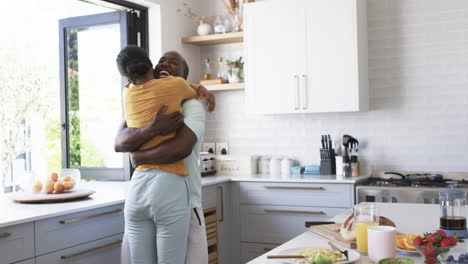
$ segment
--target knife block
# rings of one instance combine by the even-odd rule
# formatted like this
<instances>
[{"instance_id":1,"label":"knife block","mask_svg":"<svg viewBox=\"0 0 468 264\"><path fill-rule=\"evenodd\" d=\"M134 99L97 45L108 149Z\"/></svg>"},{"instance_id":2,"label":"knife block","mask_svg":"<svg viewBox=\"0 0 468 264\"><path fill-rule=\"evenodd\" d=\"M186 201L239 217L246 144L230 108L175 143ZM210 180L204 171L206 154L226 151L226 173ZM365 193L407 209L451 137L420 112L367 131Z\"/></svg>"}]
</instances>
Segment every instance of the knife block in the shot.
<instances>
[{"instance_id":1,"label":"knife block","mask_svg":"<svg viewBox=\"0 0 468 264\"><path fill-rule=\"evenodd\" d=\"M336 162L334 149L320 149L320 155L321 159L320 166L320 174L323 175L336 175Z\"/></svg>"}]
</instances>

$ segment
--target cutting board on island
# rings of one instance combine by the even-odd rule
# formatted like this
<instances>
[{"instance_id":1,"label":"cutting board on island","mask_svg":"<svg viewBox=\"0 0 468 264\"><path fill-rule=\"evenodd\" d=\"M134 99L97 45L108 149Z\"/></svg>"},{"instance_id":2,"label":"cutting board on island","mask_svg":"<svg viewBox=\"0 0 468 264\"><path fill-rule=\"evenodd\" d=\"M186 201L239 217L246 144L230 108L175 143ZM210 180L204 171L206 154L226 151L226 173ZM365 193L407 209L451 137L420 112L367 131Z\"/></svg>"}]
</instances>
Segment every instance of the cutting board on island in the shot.
<instances>
[{"instance_id":1,"label":"cutting board on island","mask_svg":"<svg viewBox=\"0 0 468 264\"><path fill-rule=\"evenodd\" d=\"M310 231L328 240L329 240L338 245L347 248L356 249L357 245L355 240L349 241L345 240L340 233L340 224L327 224L325 225L320 225L310 226Z\"/></svg>"},{"instance_id":2,"label":"cutting board on island","mask_svg":"<svg viewBox=\"0 0 468 264\"><path fill-rule=\"evenodd\" d=\"M49 194L41 193L21 192L17 192L6 194L7 197L12 200L19 203L47 203L60 202L79 199L87 197L95 193L95 190L83 189L78 189L60 193L53 193Z\"/></svg>"}]
</instances>

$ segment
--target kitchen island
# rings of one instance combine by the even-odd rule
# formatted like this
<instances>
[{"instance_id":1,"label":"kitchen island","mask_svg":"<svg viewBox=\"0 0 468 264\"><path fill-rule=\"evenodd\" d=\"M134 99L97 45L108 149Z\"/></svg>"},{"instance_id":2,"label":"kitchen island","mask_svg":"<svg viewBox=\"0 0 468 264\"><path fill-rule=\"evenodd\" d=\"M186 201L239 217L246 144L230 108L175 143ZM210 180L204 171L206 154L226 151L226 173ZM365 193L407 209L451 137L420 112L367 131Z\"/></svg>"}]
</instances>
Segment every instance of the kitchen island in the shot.
<instances>
[{"instance_id":1,"label":"kitchen island","mask_svg":"<svg viewBox=\"0 0 468 264\"><path fill-rule=\"evenodd\" d=\"M433 231L438 229L440 212L439 205L431 204L403 204L381 203L377 203L379 207L380 215L389 218L394 221L397 227L397 231L404 233L414 233L421 234L425 232ZM307 231L291 240L279 246L259 257L247 263L250 264L276 264L285 263L280 260L272 260L265 258L270 255L277 255L281 252L288 249L302 247L314 247L331 248L326 244L330 241L311 232ZM346 217L351 213L351 210L346 210L329 220L338 223L343 222ZM397 257L407 257L413 259L417 264L424 263L424 259L418 255L402 255L398 254ZM366 256L361 256L360 260L356 262L361 264L374 263ZM466 242L457 246L462 249L467 249L467 244Z\"/></svg>"}]
</instances>

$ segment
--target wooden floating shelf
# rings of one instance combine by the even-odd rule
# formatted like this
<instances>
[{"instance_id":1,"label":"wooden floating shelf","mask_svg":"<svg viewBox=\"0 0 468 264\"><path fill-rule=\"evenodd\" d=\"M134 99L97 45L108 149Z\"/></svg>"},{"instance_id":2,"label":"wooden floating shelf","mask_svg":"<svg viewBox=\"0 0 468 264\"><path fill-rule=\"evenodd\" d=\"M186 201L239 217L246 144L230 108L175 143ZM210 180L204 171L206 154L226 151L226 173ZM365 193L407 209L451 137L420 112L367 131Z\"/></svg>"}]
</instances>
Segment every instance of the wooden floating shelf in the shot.
<instances>
[{"instance_id":1,"label":"wooden floating shelf","mask_svg":"<svg viewBox=\"0 0 468 264\"><path fill-rule=\"evenodd\" d=\"M243 84L245 83L229 83L225 84L221 84L207 85L203 85L210 91L229 91L244 90L245 85Z\"/></svg>"},{"instance_id":2,"label":"wooden floating shelf","mask_svg":"<svg viewBox=\"0 0 468 264\"><path fill-rule=\"evenodd\" d=\"M200 46L221 44L238 43L243 42L243 32L232 32L234 33L216 34L200 36L194 36L182 38L182 42L184 43L196 45Z\"/></svg>"}]
</instances>

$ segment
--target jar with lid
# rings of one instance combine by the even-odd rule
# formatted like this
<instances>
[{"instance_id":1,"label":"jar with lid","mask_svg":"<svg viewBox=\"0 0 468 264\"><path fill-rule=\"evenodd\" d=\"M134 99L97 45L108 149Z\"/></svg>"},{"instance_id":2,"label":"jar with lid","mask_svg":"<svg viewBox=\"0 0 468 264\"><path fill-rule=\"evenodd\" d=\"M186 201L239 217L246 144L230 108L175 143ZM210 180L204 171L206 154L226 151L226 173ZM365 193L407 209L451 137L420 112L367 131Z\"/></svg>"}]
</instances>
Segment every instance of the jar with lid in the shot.
<instances>
[{"instance_id":1,"label":"jar with lid","mask_svg":"<svg viewBox=\"0 0 468 264\"><path fill-rule=\"evenodd\" d=\"M447 234L451 234L455 233L459 237L465 238L468 237L468 232L466 224L466 214L465 210L466 200L466 194L463 190L454 188L458 181L448 181L447 183L451 185L450 189L441 191L439 194L439 198L441 211L440 224L440 229L444 230Z\"/></svg>"},{"instance_id":2,"label":"jar with lid","mask_svg":"<svg viewBox=\"0 0 468 264\"><path fill-rule=\"evenodd\" d=\"M258 173L261 174L268 174L270 171L270 157L268 156L261 156L259 160L258 161Z\"/></svg>"},{"instance_id":3,"label":"jar with lid","mask_svg":"<svg viewBox=\"0 0 468 264\"><path fill-rule=\"evenodd\" d=\"M293 164L293 160L287 157L286 157L281 160L281 174L285 176L289 176L291 173L291 169Z\"/></svg>"},{"instance_id":4,"label":"jar with lid","mask_svg":"<svg viewBox=\"0 0 468 264\"><path fill-rule=\"evenodd\" d=\"M281 173L281 158L279 157L272 157L270 160L270 175L280 175Z\"/></svg>"}]
</instances>

